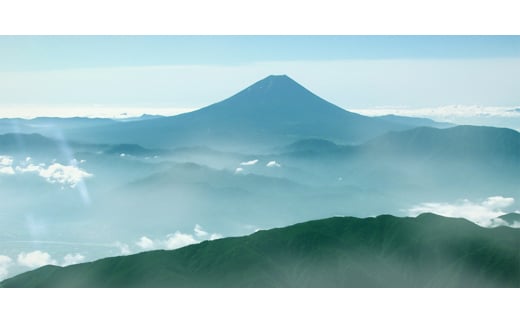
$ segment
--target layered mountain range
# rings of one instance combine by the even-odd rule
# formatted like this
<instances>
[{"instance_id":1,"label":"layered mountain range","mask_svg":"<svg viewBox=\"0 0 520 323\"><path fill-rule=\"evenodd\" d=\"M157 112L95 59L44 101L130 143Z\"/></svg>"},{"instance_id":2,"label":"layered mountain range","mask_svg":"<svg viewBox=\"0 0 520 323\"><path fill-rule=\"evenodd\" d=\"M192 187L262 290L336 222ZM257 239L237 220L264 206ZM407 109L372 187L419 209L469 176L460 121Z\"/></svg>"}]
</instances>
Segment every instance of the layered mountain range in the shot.
<instances>
[{"instance_id":1,"label":"layered mountain range","mask_svg":"<svg viewBox=\"0 0 520 323\"><path fill-rule=\"evenodd\" d=\"M418 124L422 124L424 120L409 118L373 118L350 112L335 105L319 97L285 75L272 75L260 81L224 100L192 112L170 117L107 125L97 125L93 128L67 131L68 136L75 140L85 140L109 143L136 143L147 147L166 148L185 146L208 146L218 149L233 151L255 151L261 148L269 148L290 143L301 139L314 138L328 139L343 144L359 143L392 130L402 130L412 128ZM446 124L437 124L443 128Z\"/></svg>"},{"instance_id":2,"label":"layered mountain range","mask_svg":"<svg viewBox=\"0 0 520 323\"><path fill-rule=\"evenodd\" d=\"M148 116L126 120L72 118L0 119L0 196L3 202L0 217L0 254L10 258L9 275L27 270L22 260L29 247L49 252L48 263L55 264L4 282L2 286L277 286L282 287L375 286L517 286L518 216L520 193L520 133L511 129L438 123L427 119L394 116L372 117L355 114L322 99L288 77L283 75L266 77L229 98L190 113L170 117ZM154 251L126 257L119 257L63 268L51 255L67 256L72 250L86 256L86 261L146 250L134 241L145 237L158 249L168 237L181 236L187 244L209 238L199 227L207 228L217 236L245 236L201 243L174 251ZM448 215L490 220L496 228L482 228L465 220L426 215L414 219L385 216L363 219L341 217L293 225L297 223L336 216L371 217L380 214L415 216L411 211L434 212L424 206L457 211ZM286 227L247 235L255 230Z\"/></svg>"}]
</instances>

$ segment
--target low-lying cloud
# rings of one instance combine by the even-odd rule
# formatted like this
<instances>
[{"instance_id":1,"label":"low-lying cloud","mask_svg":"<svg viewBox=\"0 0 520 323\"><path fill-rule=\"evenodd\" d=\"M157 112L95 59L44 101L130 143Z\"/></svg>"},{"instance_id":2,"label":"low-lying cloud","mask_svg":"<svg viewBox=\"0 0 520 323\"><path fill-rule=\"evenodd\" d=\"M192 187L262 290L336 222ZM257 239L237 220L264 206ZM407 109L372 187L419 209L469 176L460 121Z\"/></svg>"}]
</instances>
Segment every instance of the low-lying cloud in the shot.
<instances>
[{"instance_id":1,"label":"low-lying cloud","mask_svg":"<svg viewBox=\"0 0 520 323\"><path fill-rule=\"evenodd\" d=\"M192 244L199 242L190 234L188 234L182 233L178 231L173 234L169 235L168 235L167 239L165 242L165 249L169 250L176 249Z\"/></svg>"},{"instance_id":2,"label":"low-lying cloud","mask_svg":"<svg viewBox=\"0 0 520 323\"><path fill-rule=\"evenodd\" d=\"M67 266L77 264L82 262L85 260L85 256L79 253L74 253L76 254L69 254L65 255L62 264L61 262L61 266Z\"/></svg>"},{"instance_id":3,"label":"low-lying cloud","mask_svg":"<svg viewBox=\"0 0 520 323\"><path fill-rule=\"evenodd\" d=\"M12 166L13 162L13 158L11 156L1 155L0 156L0 166Z\"/></svg>"},{"instance_id":4,"label":"low-lying cloud","mask_svg":"<svg viewBox=\"0 0 520 323\"><path fill-rule=\"evenodd\" d=\"M408 216L417 216L418 214L430 212L448 217L461 218L465 218L479 225L487 227L502 225L506 225L506 221L496 218L507 213L511 212L510 208L514 205L515 199L511 197L493 196L479 202L474 202L467 199L460 200L454 203L436 202L429 202L420 204L408 209Z\"/></svg>"},{"instance_id":5,"label":"low-lying cloud","mask_svg":"<svg viewBox=\"0 0 520 323\"><path fill-rule=\"evenodd\" d=\"M14 169L10 166L0 166L0 174L9 175L14 175L15 173Z\"/></svg>"},{"instance_id":6,"label":"low-lying cloud","mask_svg":"<svg viewBox=\"0 0 520 323\"><path fill-rule=\"evenodd\" d=\"M144 250L149 250L154 248L155 244L151 239L145 236L142 236L136 243L137 246Z\"/></svg>"},{"instance_id":7,"label":"low-lying cloud","mask_svg":"<svg viewBox=\"0 0 520 323\"><path fill-rule=\"evenodd\" d=\"M31 163L32 158L28 157L13 168L14 160L11 156L0 155L0 175L10 175L30 173L35 173L50 183L55 183L69 186L73 188L85 179L93 176L94 175L78 167L77 168L77 160L72 160L70 165L65 165L55 162L48 166L44 163L37 164Z\"/></svg>"},{"instance_id":8,"label":"low-lying cloud","mask_svg":"<svg viewBox=\"0 0 520 323\"><path fill-rule=\"evenodd\" d=\"M447 105L445 106L417 108L401 107L379 107L360 109L350 109L350 111L370 116L397 115L411 117L429 118L438 121L459 124L467 124L504 127L515 129L520 131L520 108L515 107L499 106L458 105Z\"/></svg>"},{"instance_id":9,"label":"low-lying cloud","mask_svg":"<svg viewBox=\"0 0 520 323\"><path fill-rule=\"evenodd\" d=\"M115 247L119 249L119 253L122 255L127 255L131 254L131 252L130 247L126 244L122 243L118 241L115 243Z\"/></svg>"},{"instance_id":10,"label":"low-lying cloud","mask_svg":"<svg viewBox=\"0 0 520 323\"><path fill-rule=\"evenodd\" d=\"M13 162L13 158L10 156L0 155L0 174L9 175L11 175L15 174L14 170L12 166Z\"/></svg>"},{"instance_id":11,"label":"low-lying cloud","mask_svg":"<svg viewBox=\"0 0 520 323\"><path fill-rule=\"evenodd\" d=\"M49 253L39 250L28 252L22 252L18 254L16 264L23 267L27 267L30 269L35 269L47 265L52 265L67 266L77 264L85 261L85 256L79 253L70 253L65 255L62 262L59 262L52 257ZM7 256L0 256L0 279L2 272L3 264L11 265L15 263ZM5 275L9 274L5 270Z\"/></svg>"},{"instance_id":12,"label":"low-lying cloud","mask_svg":"<svg viewBox=\"0 0 520 323\"><path fill-rule=\"evenodd\" d=\"M49 253L40 251L41 250L37 250L27 253L23 253L18 254L17 261L18 265L28 267L32 269L52 264L53 265L57 265L57 262L53 259Z\"/></svg>"},{"instance_id":13,"label":"low-lying cloud","mask_svg":"<svg viewBox=\"0 0 520 323\"><path fill-rule=\"evenodd\" d=\"M475 117L493 117L516 118L520 118L520 108L507 107L501 106L489 106L467 105L447 105L445 106L417 108L397 107L378 107L362 109L350 109L353 111L372 116L379 116L393 114L414 117L429 117L444 120L451 120L451 118L458 118L462 117L466 118Z\"/></svg>"},{"instance_id":14,"label":"low-lying cloud","mask_svg":"<svg viewBox=\"0 0 520 323\"><path fill-rule=\"evenodd\" d=\"M4 255L0 255L0 281L7 277L9 273L9 268L13 263L12 259L9 257Z\"/></svg>"},{"instance_id":15,"label":"low-lying cloud","mask_svg":"<svg viewBox=\"0 0 520 323\"><path fill-rule=\"evenodd\" d=\"M245 161L247 162L241 162L240 165L245 166L251 166L256 164L257 162L258 164L258 159L254 159L256 160Z\"/></svg>"},{"instance_id":16,"label":"low-lying cloud","mask_svg":"<svg viewBox=\"0 0 520 323\"><path fill-rule=\"evenodd\" d=\"M212 233L209 238L209 240L214 240L223 238L223 236L221 234L217 233Z\"/></svg>"},{"instance_id":17,"label":"low-lying cloud","mask_svg":"<svg viewBox=\"0 0 520 323\"><path fill-rule=\"evenodd\" d=\"M280 164L274 160L273 161L269 161L266 165L266 167L272 168L273 167L281 167L281 164Z\"/></svg>"},{"instance_id":18,"label":"low-lying cloud","mask_svg":"<svg viewBox=\"0 0 520 323\"><path fill-rule=\"evenodd\" d=\"M196 236L199 237L204 237L208 235L208 233L202 229L202 227L198 224L196 224L194 230Z\"/></svg>"},{"instance_id":19,"label":"low-lying cloud","mask_svg":"<svg viewBox=\"0 0 520 323\"><path fill-rule=\"evenodd\" d=\"M219 239L223 237L220 233L210 233L205 230L198 224L196 224L193 230L193 234L185 233L178 231L172 234L167 235L165 239L161 239L153 240L147 236L143 236L135 243L141 250L162 249L171 250L176 249L192 244L198 243L204 240L212 240Z\"/></svg>"},{"instance_id":20,"label":"low-lying cloud","mask_svg":"<svg viewBox=\"0 0 520 323\"><path fill-rule=\"evenodd\" d=\"M51 183L56 183L69 186L73 188L84 179L87 178L92 177L93 175L81 169L76 166L71 165L67 166L59 163L53 163L47 167L43 164L38 165L30 164L24 167L18 166L16 168L17 171L21 173L34 172Z\"/></svg>"}]
</instances>

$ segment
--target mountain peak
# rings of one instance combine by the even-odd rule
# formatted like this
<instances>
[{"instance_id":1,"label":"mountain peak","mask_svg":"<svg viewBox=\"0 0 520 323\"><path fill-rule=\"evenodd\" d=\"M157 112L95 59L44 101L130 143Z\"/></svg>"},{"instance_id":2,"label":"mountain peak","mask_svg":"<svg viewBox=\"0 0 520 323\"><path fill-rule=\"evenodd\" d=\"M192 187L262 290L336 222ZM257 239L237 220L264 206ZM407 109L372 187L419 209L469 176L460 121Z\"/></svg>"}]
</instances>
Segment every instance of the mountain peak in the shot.
<instances>
[{"instance_id":1,"label":"mountain peak","mask_svg":"<svg viewBox=\"0 0 520 323\"><path fill-rule=\"evenodd\" d=\"M297 91L301 93L305 92L310 93L310 92L302 86L287 75L270 75L265 78L258 81L247 88L240 93L245 93L250 94L255 92L261 95L270 95L278 93L285 93Z\"/></svg>"},{"instance_id":2,"label":"mountain peak","mask_svg":"<svg viewBox=\"0 0 520 323\"><path fill-rule=\"evenodd\" d=\"M270 75L265 78L266 79L286 79L293 80L290 77L285 74L276 75L274 74L272 75Z\"/></svg>"},{"instance_id":3,"label":"mountain peak","mask_svg":"<svg viewBox=\"0 0 520 323\"><path fill-rule=\"evenodd\" d=\"M234 114L240 114L245 112L264 113L270 113L278 118L283 116L283 119L292 118L297 114L327 113L326 109L335 114L340 111L346 114L346 111L322 99L286 75L270 75L253 84L231 97L225 100L211 106L213 108L218 106L220 110L224 107L230 108ZM288 115L280 116L281 111L288 113Z\"/></svg>"}]
</instances>

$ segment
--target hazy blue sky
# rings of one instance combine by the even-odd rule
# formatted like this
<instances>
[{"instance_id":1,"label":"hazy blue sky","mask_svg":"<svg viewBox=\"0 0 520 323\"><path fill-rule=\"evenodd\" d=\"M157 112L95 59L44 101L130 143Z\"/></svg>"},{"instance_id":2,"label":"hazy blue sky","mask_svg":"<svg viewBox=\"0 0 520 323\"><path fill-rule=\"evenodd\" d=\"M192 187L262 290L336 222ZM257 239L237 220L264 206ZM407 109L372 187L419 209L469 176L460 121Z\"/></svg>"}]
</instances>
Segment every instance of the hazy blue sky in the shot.
<instances>
[{"instance_id":1,"label":"hazy blue sky","mask_svg":"<svg viewBox=\"0 0 520 323\"><path fill-rule=\"evenodd\" d=\"M377 36L182 36L37 36L13 37L5 36L0 38L0 50L2 57L0 64L0 71L27 71L70 68L159 65L241 64L270 61L320 60L367 59L404 59L489 58L520 57L520 37L508 36Z\"/></svg>"},{"instance_id":2,"label":"hazy blue sky","mask_svg":"<svg viewBox=\"0 0 520 323\"><path fill-rule=\"evenodd\" d=\"M29 36L0 36L0 116L68 114L87 114L93 111L108 111L117 107L118 111L172 114L199 108L225 98L269 74L287 74L317 94L347 109L363 109L377 107L419 108L454 105L515 107L519 105L518 84L520 77L520 37L511 36L296 36Z\"/></svg>"}]
</instances>

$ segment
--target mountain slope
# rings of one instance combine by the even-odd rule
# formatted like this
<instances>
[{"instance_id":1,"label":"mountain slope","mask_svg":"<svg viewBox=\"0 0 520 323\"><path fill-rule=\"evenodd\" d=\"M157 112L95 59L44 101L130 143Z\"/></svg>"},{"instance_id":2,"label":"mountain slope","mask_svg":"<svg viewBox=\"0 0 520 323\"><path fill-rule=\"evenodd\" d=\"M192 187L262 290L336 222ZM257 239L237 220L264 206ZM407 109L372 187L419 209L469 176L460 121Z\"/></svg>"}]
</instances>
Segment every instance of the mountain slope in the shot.
<instances>
[{"instance_id":1,"label":"mountain slope","mask_svg":"<svg viewBox=\"0 0 520 323\"><path fill-rule=\"evenodd\" d=\"M517 166L520 165L520 133L512 129L478 126L456 126L445 129L440 129L428 127L420 127L408 130L387 133L360 145L340 145L327 140L303 140L295 142L285 147L282 151L288 154L292 154L306 152L310 154L326 153L338 156L345 155L351 156L354 151L359 156L381 157L402 159L406 158L438 160L449 159L461 161L468 161L482 163L492 162Z\"/></svg>"},{"instance_id":2,"label":"mountain slope","mask_svg":"<svg viewBox=\"0 0 520 323\"><path fill-rule=\"evenodd\" d=\"M387 215L363 219L347 217L339 217L303 223L284 228L257 232L249 236L208 241L171 251L154 251L123 257L107 258L93 262L65 267L47 266L4 281L0 286L5 287L520 287L520 230L504 227L486 229L462 219L446 218L431 214L423 214L416 218L398 218Z\"/></svg>"},{"instance_id":3,"label":"mountain slope","mask_svg":"<svg viewBox=\"0 0 520 323\"><path fill-rule=\"evenodd\" d=\"M479 158L490 159L488 158L511 160L516 162L520 162L520 133L512 129L478 126L457 126L452 128L442 129L438 129L427 127L422 127L399 132L394 132L381 136L370 141L364 145L368 149L376 151L380 153L387 152L391 152L395 154L435 155L442 156Z\"/></svg>"},{"instance_id":4,"label":"mountain slope","mask_svg":"<svg viewBox=\"0 0 520 323\"><path fill-rule=\"evenodd\" d=\"M511 225L520 224L520 214L518 213L509 213L498 217L498 218L503 220L509 225Z\"/></svg>"},{"instance_id":5,"label":"mountain slope","mask_svg":"<svg viewBox=\"0 0 520 323\"><path fill-rule=\"evenodd\" d=\"M455 126L455 124L443 122L439 122L426 118L412 117L408 117L389 114L391 115L385 115L376 117L376 118L393 122L400 123L415 127L431 127L443 129L443 128L447 128Z\"/></svg>"},{"instance_id":6,"label":"mountain slope","mask_svg":"<svg viewBox=\"0 0 520 323\"><path fill-rule=\"evenodd\" d=\"M335 145L331 142L305 141L286 146L281 155L271 157L283 164L312 170L313 180L318 181L324 180L329 182L335 178L341 177L344 184L377 188L396 194L392 198L406 204L417 204L426 201L465 198L478 200L484 197L497 195L517 197L520 192L520 133L510 129L474 126L458 126L447 129L439 129L423 127L399 132L392 132L356 146ZM388 206L381 210L389 210Z\"/></svg>"},{"instance_id":7,"label":"mountain slope","mask_svg":"<svg viewBox=\"0 0 520 323\"><path fill-rule=\"evenodd\" d=\"M342 143L360 142L392 130L410 129L411 126L352 113L322 99L285 75L278 75L265 78L229 98L201 109L177 116L112 125L85 130L72 131L67 134L75 138L87 138L96 142L117 143L135 143L147 147L166 148L182 146L204 145L219 149L232 150L256 147L270 147L286 144L303 138L319 138L332 140Z\"/></svg>"}]
</instances>

